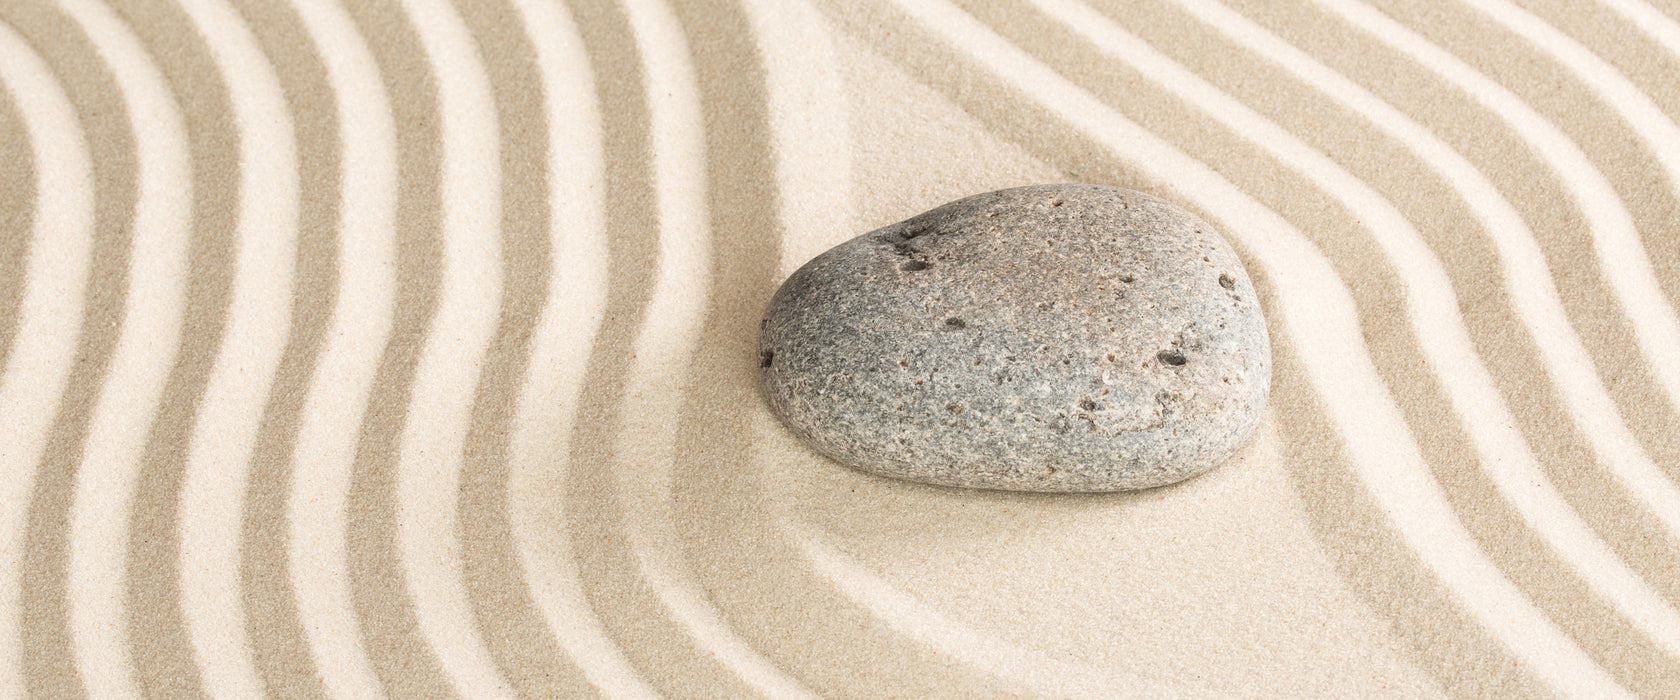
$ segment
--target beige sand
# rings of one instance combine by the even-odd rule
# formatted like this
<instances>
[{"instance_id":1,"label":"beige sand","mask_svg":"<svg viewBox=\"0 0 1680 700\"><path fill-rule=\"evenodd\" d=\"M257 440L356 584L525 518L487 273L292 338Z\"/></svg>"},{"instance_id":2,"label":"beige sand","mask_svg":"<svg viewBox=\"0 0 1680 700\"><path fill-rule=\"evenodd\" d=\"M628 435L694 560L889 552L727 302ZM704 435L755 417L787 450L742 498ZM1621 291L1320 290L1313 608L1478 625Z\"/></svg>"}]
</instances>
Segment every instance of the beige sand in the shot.
<instances>
[{"instance_id":1,"label":"beige sand","mask_svg":"<svg viewBox=\"0 0 1680 700\"><path fill-rule=\"evenodd\" d=\"M1680 87L1680 4L1641 2L1317 0L1102 0L472 0L27 0L0 4L0 516L0 696L577 697L1662 696L1680 686ZM1271 409L1252 443L1217 471L1174 487L1129 494L1072 497L960 491L883 480L836 466L791 440L754 387L753 335L763 306L785 274L832 244L971 192L1057 180L1117 184L1173 199L1222 228L1244 258L1265 303L1277 361Z\"/></svg>"}]
</instances>

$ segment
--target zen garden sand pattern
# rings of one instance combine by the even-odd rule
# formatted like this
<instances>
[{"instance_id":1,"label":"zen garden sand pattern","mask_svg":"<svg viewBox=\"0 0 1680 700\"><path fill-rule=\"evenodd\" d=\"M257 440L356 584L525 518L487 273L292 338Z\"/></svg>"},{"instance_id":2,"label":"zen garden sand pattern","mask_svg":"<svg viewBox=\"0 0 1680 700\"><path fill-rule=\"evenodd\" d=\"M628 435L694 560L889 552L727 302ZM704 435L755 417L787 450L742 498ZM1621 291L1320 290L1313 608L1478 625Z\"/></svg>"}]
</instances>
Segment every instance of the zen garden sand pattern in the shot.
<instances>
[{"instance_id":1,"label":"zen garden sand pattern","mask_svg":"<svg viewBox=\"0 0 1680 700\"><path fill-rule=\"evenodd\" d=\"M1680 1L1653 0L6 0L0 16L0 697L793 697L1666 696L1680 683ZM811 451L775 419L758 385L757 324L778 285L831 246L972 193L1066 181L1123 187L1169 201L1220 229L1250 275L1274 353L1270 397L1252 438L1222 467L1170 487L1112 494L1014 494L914 484L853 471Z\"/></svg>"}]
</instances>

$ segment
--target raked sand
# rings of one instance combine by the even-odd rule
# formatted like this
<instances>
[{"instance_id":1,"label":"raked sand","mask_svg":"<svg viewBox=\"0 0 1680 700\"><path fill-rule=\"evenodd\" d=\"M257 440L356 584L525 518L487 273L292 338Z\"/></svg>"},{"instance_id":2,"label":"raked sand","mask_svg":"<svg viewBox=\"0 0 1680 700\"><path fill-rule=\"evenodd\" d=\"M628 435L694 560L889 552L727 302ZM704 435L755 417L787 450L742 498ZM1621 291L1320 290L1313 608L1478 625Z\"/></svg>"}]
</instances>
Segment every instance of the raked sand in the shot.
<instances>
[{"instance_id":1,"label":"raked sand","mask_svg":"<svg viewBox=\"0 0 1680 700\"><path fill-rule=\"evenodd\" d=\"M1668 0L1230 1L676 0L22 0L0 4L0 640L0 696L571 697L1660 696L1680 686L1680 70L1680 6ZM841 241L971 193L1046 182L1091 182L1145 191L1185 207L1223 230L1255 281L1275 353L1271 403L1253 439L1225 466L1170 488L1106 495L1009 494L921 486L848 470L804 448L771 415L757 388L756 326L772 292L800 264Z\"/></svg>"}]
</instances>

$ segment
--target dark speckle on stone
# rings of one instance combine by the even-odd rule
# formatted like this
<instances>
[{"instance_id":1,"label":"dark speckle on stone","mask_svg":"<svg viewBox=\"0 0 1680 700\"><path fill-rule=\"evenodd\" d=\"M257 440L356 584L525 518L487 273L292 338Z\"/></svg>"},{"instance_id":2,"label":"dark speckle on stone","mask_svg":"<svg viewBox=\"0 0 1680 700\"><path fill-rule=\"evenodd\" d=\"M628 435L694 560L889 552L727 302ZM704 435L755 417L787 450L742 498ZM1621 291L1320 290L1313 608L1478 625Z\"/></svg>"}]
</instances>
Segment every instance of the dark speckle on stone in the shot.
<instances>
[{"instance_id":1,"label":"dark speckle on stone","mask_svg":"<svg viewBox=\"0 0 1680 700\"><path fill-rule=\"evenodd\" d=\"M1232 293L1248 282L1242 263L1215 230L1186 211L1147 194L1091 185L1046 185L1011 189L959 200L836 246L795 271L772 298L759 334L761 378L771 409L816 450L855 469L948 486L1054 492L1094 492L1146 488L1180 481L1218 466L1248 439L1268 398L1271 369L1270 345L1258 304L1232 304Z\"/></svg>"}]
</instances>

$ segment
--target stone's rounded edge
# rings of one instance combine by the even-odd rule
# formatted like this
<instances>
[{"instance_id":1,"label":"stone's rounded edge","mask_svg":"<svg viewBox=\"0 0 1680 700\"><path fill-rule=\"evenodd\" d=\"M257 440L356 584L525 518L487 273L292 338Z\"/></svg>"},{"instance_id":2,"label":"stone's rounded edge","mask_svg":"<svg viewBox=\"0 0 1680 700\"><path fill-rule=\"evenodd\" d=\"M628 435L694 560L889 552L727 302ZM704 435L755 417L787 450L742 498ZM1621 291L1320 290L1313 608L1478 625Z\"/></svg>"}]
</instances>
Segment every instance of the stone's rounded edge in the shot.
<instances>
[{"instance_id":1,"label":"stone's rounded edge","mask_svg":"<svg viewBox=\"0 0 1680 700\"><path fill-rule=\"evenodd\" d=\"M758 349L761 390L781 421L814 450L851 468L881 476L948 487L1051 493L1098 493L1146 489L1180 482L1211 471L1240 450L1251 438L1270 396L1271 364L1270 340L1249 275L1234 251L1215 228L1168 202L1149 194L1095 185L1037 185L972 195L856 237L806 262L774 294L759 328ZM1226 424L1200 441L1164 439L1166 462L1141 470L1101 454L1085 463L1069 463L1067 454L1050 460L1030 449L964 461L951 456L908 454L893 441L916 429L924 436L960 431L962 413L948 416L926 406L905 425L896 425L875 406L857 400L855 385L861 376L866 387L884 372L898 371L887 363L858 360L850 335L896 336L898 342L943 342L947 334L985 333L988 325L983 319L905 317L885 328L845 325L860 315L898 313L915 305L892 295L928 291L908 285L907 280L938 280L950 271L950 233L972 232L982 216L1027 205L1061 207L1066 199L1075 206L1051 214L1091 207L1086 199L1107 199L1147 221L1164 222L1185 229L1177 233L1202 249L1201 262L1218 268L1216 277L1200 282L1205 297L1208 282L1248 308L1232 317L1257 338L1245 357L1243 383L1250 395L1234 397L1236 407L1221 414ZM858 415L841 416L821 404L846 399ZM994 425L972 441L1001 440ZM961 453L966 446L946 440L947 453ZM794 374L788 377L788 363L805 363ZM935 298L951 289L934 284ZM949 225L952 220L969 227L958 231ZM987 357L975 357L975 367L985 364ZM1197 367L1195 358L1179 363ZM1162 240L1179 245L1169 234Z\"/></svg>"},{"instance_id":2,"label":"stone's rounded edge","mask_svg":"<svg viewBox=\"0 0 1680 700\"><path fill-rule=\"evenodd\" d=\"M880 469L865 460L856 459L854 455L837 455L819 450L820 453L850 468L877 476L942 487L1030 493L1088 494L1115 493L1144 490L1185 482L1212 471L1224 462L1213 462L1180 472L1172 472L1151 477L1137 477L1106 481L1088 480L1049 480L1029 478L1009 479L965 478L957 476Z\"/></svg>"}]
</instances>

